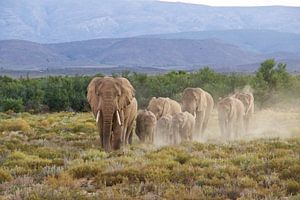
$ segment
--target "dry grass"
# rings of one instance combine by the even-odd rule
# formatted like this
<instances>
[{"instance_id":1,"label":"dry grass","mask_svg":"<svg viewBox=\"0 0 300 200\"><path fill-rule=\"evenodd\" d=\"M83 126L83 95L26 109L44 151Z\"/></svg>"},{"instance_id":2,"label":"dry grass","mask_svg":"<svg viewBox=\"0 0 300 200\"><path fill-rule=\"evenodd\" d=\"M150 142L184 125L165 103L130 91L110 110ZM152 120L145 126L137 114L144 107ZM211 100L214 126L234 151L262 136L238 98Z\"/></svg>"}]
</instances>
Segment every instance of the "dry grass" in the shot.
<instances>
[{"instance_id":1,"label":"dry grass","mask_svg":"<svg viewBox=\"0 0 300 200\"><path fill-rule=\"evenodd\" d=\"M256 113L250 133L241 141L224 144L220 138L215 112L205 136L200 139L206 143L193 142L174 146L157 147L138 144L136 137L134 144L128 148L107 154L99 148L99 140L94 121L90 113L58 113L38 115L22 114L1 114L0 127L0 199L270 199L299 198L300 188L300 113L294 110L285 111L281 110L266 110Z\"/></svg>"}]
</instances>

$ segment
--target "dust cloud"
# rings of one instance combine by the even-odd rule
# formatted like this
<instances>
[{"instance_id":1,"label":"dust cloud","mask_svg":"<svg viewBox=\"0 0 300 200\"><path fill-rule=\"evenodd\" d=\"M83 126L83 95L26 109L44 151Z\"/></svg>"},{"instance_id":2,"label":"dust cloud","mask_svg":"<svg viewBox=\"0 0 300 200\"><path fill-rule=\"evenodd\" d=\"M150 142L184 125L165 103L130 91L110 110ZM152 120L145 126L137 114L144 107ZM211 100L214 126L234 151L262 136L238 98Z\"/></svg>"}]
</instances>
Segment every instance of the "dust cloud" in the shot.
<instances>
[{"instance_id":1,"label":"dust cloud","mask_svg":"<svg viewBox=\"0 0 300 200\"><path fill-rule=\"evenodd\" d=\"M284 108L280 106L277 107L275 106L271 108L259 110L256 110L252 117L250 121L249 132L241 135L241 139L246 141L251 140L262 138L281 138L300 137L300 107L294 107L290 105ZM218 124L218 117L217 112L218 111L214 110L209 123L207 130L202 137L198 138L198 141L203 142L208 142L217 143L224 142L222 138Z\"/></svg>"},{"instance_id":2,"label":"dust cloud","mask_svg":"<svg viewBox=\"0 0 300 200\"><path fill-rule=\"evenodd\" d=\"M242 134L240 140L247 141L263 138L283 138L300 137L300 103L291 105L283 104L274 106L271 108L256 110L251 119L249 128L249 132ZM208 124L208 128L202 136L197 136L192 139L195 141L207 143L226 143L225 139L222 137L219 126L218 121L218 114L216 109L214 109ZM162 146L170 145L171 143L166 136L161 134L155 134L154 144L159 147Z\"/></svg>"}]
</instances>

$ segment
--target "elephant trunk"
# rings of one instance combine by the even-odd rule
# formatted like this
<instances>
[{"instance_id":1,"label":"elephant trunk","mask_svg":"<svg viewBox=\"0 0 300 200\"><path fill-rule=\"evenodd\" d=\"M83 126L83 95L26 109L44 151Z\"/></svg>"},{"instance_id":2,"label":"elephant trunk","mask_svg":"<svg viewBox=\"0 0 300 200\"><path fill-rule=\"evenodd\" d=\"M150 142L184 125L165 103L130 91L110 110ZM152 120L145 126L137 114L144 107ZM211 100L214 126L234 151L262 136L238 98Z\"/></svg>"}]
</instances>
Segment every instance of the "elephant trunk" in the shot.
<instances>
[{"instance_id":1,"label":"elephant trunk","mask_svg":"<svg viewBox=\"0 0 300 200\"><path fill-rule=\"evenodd\" d=\"M116 110L116 107L113 105L112 100L113 99L109 98L104 100L103 105L102 111L103 115L103 147L105 151L111 151L112 145L112 136L113 118L114 114Z\"/></svg>"},{"instance_id":2,"label":"elephant trunk","mask_svg":"<svg viewBox=\"0 0 300 200\"><path fill-rule=\"evenodd\" d=\"M179 131L179 125L177 124L173 124L172 128L173 136L173 144L179 144L179 136L180 138Z\"/></svg>"},{"instance_id":3,"label":"elephant trunk","mask_svg":"<svg viewBox=\"0 0 300 200\"><path fill-rule=\"evenodd\" d=\"M103 146L105 151L110 151L111 149L112 126L112 116L110 117L107 116L103 118Z\"/></svg>"}]
</instances>

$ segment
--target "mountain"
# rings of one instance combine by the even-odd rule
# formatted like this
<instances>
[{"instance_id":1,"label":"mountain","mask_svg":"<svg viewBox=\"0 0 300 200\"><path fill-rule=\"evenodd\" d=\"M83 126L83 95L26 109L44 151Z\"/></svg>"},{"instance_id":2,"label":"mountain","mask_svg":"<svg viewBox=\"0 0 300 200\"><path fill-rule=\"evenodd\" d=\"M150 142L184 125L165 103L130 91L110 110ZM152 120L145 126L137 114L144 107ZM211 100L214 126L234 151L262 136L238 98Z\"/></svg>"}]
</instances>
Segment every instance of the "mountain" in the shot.
<instances>
[{"instance_id":1,"label":"mountain","mask_svg":"<svg viewBox=\"0 0 300 200\"><path fill-rule=\"evenodd\" d=\"M0 41L0 67L8 69L34 69L80 67L99 66L100 68L104 66L153 67L167 69L191 69L209 65L216 69L220 68L233 69L235 66L248 64L264 60L263 56L251 52L245 51L236 46L216 40L200 40L178 39L137 38L124 38L122 39L101 39L75 42L52 44L42 44L19 40L14 40ZM247 69L238 69L242 71Z\"/></svg>"},{"instance_id":2,"label":"mountain","mask_svg":"<svg viewBox=\"0 0 300 200\"><path fill-rule=\"evenodd\" d=\"M270 7L214 7L190 4L165 2L150 0L80 0L76 1L72 0L6 0L0 0L0 40L15 39L27 40L44 43L63 42L86 40L98 38L112 38L129 37L148 34L177 33L180 32L241 29L265 29L283 32L300 33L300 8L296 7L268 6Z\"/></svg>"},{"instance_id":3,"label":"mountain","mask_svg":"<svg viewBox=\"0 0 300 200\"><path fill-rule=\"evenodd\" d=\"M255 52L264 54L268 54L277 53L276 57L282 55L282 53L285 58L287 52L292 53L298 52L300 56L300 34L292 33L281 32L269 30L253 30L246 29L242 30L220 30L208 31L186 32L175 33L165 34L160 34L139 36L142 38L149 38L172 39L215 39L238 46L244 49Z\"/></svg>"}]
</instances>

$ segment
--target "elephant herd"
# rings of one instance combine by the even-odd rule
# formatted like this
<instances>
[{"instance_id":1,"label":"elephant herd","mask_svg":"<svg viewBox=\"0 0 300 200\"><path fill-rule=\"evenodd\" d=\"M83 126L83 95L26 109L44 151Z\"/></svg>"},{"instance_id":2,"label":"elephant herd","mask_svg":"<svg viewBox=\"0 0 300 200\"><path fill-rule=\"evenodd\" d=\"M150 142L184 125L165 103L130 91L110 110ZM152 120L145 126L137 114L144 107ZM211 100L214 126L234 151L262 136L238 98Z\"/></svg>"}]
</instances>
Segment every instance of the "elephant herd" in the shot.
<instances>
[{"instance_id":1,"label":"elephant herd","mask_svg":"<svg viewBox=\"0 0 300 200\"><path fill-rule=\"evenodd\" d=\"M96 121L99 132L101 144L105 151L117 150L121 147L132 143L132 138L134 131L141 142L161 144L178 144L182 141L191 141L202 136L207 127L209 119L214 107L214 101L211 95L207 92L200 88L185 88L182 94L182 102L179 103L169 98L159 97L153 97L145 110L138 110L137 102L135 98L135 90L129 81L125 78L120 77L116 78L110 77L96 77L89 83L87 91L87 98ZM250 119L254 111L254 100L253 95L249 92L236 93L227 97L220 99L217 105L219 124L222 136L227 140L232 140L240 137L243 133L248 131Z\"/></svg>"}]
</instances>

